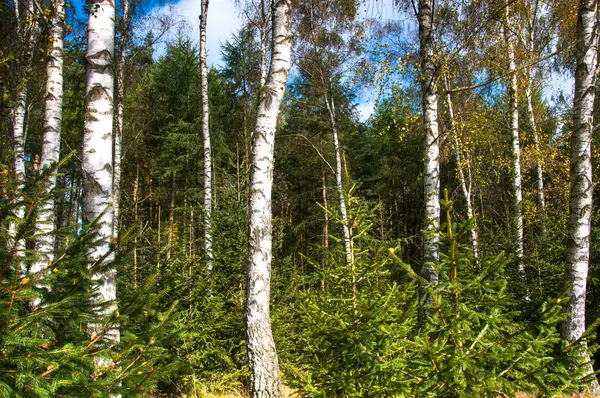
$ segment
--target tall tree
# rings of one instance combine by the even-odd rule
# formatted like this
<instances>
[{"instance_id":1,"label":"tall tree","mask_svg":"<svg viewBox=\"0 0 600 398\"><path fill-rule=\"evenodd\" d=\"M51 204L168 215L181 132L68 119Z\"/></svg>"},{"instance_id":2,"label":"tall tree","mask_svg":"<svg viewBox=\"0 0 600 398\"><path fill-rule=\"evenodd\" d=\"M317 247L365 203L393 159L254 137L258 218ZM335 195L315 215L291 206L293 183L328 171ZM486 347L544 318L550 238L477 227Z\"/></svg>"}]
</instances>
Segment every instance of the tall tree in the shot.
<instances>
[{"instance_id":1,"label":"tall tree","mask_svg":"<svg viewBox=\"0 0 600 398\"><path fill-rule=\"evenodd\" d=\"M280 379L277 355L271 327L270 314L270 289L272 246L272 207L271 196L273 183L274 151L275 133L279 109L286 86L290 65L292 40L291 19L292 9L291 0L278 0L273 3L272 48L272 57L266 83L260 94L255 130L252 142L252 158L248 217L249 223L249 234L246 305L245 315L250 377L250 396L255 397L280 397Z\"/></svg>"},{"instance_id":2,"label":"tall tree","mask_svg":"<svg viewBox=\"0 0 600 398\"><path fill-rule=\"evenodd\" d=\"M516 68L514 40L512 25L511 20L510 7L507 3L505 10L505 15L503 27L503 34L506 45L508 60L509 81L507 85L508 91L508 109L510 124L510 135L512 162L511 177L512 199L512 221L514 253L516 257L518 270L522 273L524 272L523 257L523 226L522 203L522 184L520 158L519 120L518 101L518 78Z\"/></svg>"},{"instance_id":3,"label":"tall tree","mask_svg":"<svg viewBox=\"0 0 600 398\"><path fill-rule=\"evenodd\" d=\"M474 259L477 263L479 257L478 234L475 219L475 214L472 202L472 189L470 167L467 167L468 177L465 172L463 165L463 158L461 151L457 128L455 121L452 98L447 77L444 76L444 83L447 94L448 117L449 115L450 128L455 149L455 155L459 180L462 191L465 198L467 209L467 215L474 224L470 230L471 240L471 245ZM469 158L465 161L469 162Z\"/></svg>"},{"instance_id":4,"label":"tall tree","mask_svg":"<svg viewBox=\"0 0 600 398\"><path fill-rule=\"evenodd\" d=\"M440 177L439 172L440 140L438 125L438 95L437 91L438 69L435 64L435 35L434 14L435 0L419 0L417 15L419 27L420 55L420 73L422 100L422 107L425 137L424 170L423 174L425 207L424 222L424 253L422 275L431 283L437 283L438 275L435 266L439 259L440 194Z\"/></svg>"},{"instance_id":5,"label":"tall tree","mask_svg":"<svg viewBox=\"0 0 600 398\"><path fill-rule=\"evenodd\" d=\"M576 60L573 131L571 136L570 175L570 197L568 229L566 276L564 281L568 287L567 295L569 300L567 306L568 316L563 326L563 338L572 343L581 338L586 328L586 292L590 253L590 242L593 188L591 147L593 128L593 114L595 94L596 75L598 71L598 0L580 0L579 4L576 34ZM600 387L596 380L591 387L595 394L600 392ZM593 371L590 364L589 372Z\"/></svg>"},{"instance_id":6,"label":"tall tree","mask_svg":"<svg viewBox=\"0 0 600 398\"><path fill-rule=\"evenodd\" d=\"M19 2L14 1L14 15L20 40L22 55L17 59L18 75L17 88L15 105L12 113L13 131L14 173L17 184L15 198L21 198L21 192L24 187L25 175L25 163L26 123L28 104L28 81L31 73L30 71L33 61L35 48L34 43L38 35L37 14L33 0L28 0L25 5L23 12L21 12ZM25 245L23 240L15 241L19 220L23 219L25 212L25 206L17 206L14 215L16 219L9 223L9 245L17 244L15 248L20 257L24 254Z\"/></svg>"},{"instance_id":7,"label":"tall tree","mask_svg":"<svg viewBox=\"0 0 600 398\"><path fill-rule=\"evenodd\" d=\"M83 174L83 215L86 222L96 221L98 228L99 242L90 252L91 258L96 261L102 261L110 251L114 215L112 206L113 130L113 106L114 84L113 64L115 24L115 6L113 0L91 0L88 23L88 45L86 55L87 64L86 85L86 99L84 121L83 144L81 161ZM104 311L107 315L116 311L116 269L103 272L97 272L93 277L99 284L96 303L110 303ZM116 327L106 333L104 339L111 344L119 341L121 335ZM97 325L91 325L91 333L98 334Z\"/></svg>"},{"instance_id":8,"label":"tall tree","mask_svg":"<svg viewBox=\"0 0 600 398\"><path fill-rule=\"evenodd\" d=\"M525 95L527 103L527 111L533 142L535 153L535 175L536 197L539 218L544 236L546 232L546 207L544 189L544 183L542 159L540 151L540 142L538 128L533 105L533 97L535 90L535 66L530 66L527 71L528 77L525 87ZM535 0L530 3L527 8L528 14L527 21L527 31L526 44L528 52L532 58L538 56L536 50L536 26L539 19L539 1Z\"/></svg>"},{"instance_id":9,"label":"tall tree","mask_svg":"<svg viewBox=\"0 0 600 398\"><path fill-rule=\"evenodd\" d=\"M212 209L212 164L211 141L209 126L208 77L206 51L206 30L209 0L202 0L202 6L200 18L200 73L201 95L201 104L202 110L201 119L203 142L203 165L204 197L204 245L206 253L207 267L210 272L212 270L213 262L212 235L211 221Z\"/></svg>"},{"instance_id":10,"label":"tall tree","mask_svg":"<svg viewBox=\"0 0 600 398\"><path fill-rule=\"evenodd\" d=\"M120 211L121 189L122 161L122 138L123 134L125 82L125 67L128 43L130 38L130 0L122 0L123 14L121 20L121 49L118 61L118 72L116 81L117 85L116 112L116 128L114 133L113 154L113 188L112 199L114 212L113 221L113 236L118 237Z\"/></svg>"},{"instance_id":11,"label":"tall tree","mask_svg":"<svg viewBox=\"0 0 600 398\"><path fill-rule=\"evenodd\" d=\"M50 25L51 46L48 53L46 69L46 87L44 125L44 133L41 157L41 170L49 169L58 163L60 152L61 129L62 117L63 95L64 33L64 0L54 0ZM37 248L40 258L31 265L30 272L36 273L44 269L54 258L55 235L54 230L55 218L54 199L51 194L48 200L44 201L39 211L37 222L37 229L40 234L37 244ZM57 177L54 171L47 179L46 189L51 193L56 186Z\"/></svg>"}]
</instances>

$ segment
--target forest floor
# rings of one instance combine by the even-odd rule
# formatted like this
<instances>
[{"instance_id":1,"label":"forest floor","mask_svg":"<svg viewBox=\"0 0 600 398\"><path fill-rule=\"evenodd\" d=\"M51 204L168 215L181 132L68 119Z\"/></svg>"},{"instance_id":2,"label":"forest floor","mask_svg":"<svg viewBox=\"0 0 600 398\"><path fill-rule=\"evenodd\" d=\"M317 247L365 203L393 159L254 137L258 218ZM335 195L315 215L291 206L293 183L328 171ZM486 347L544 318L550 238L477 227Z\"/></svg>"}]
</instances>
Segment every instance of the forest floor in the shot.
<instances>
[{"instance_id":1,"label":"forest floor","mask_svg":"<svg viewBox=\"0 0 600 398\"><path fill-rule=\"evenodd\" d=\"M247 394L241 393L215 394L209 394L203 396L206 398L236 398L247 397ZM284 386L282 398L287 398L298 397L299 395L295 393L292 389ZM600 397L589 394L581 394L577 393L564 398L600 398ZM530 394L522 393L518 393L514 398L533 398L536 396Z\"/></svg>"}]
</instances>

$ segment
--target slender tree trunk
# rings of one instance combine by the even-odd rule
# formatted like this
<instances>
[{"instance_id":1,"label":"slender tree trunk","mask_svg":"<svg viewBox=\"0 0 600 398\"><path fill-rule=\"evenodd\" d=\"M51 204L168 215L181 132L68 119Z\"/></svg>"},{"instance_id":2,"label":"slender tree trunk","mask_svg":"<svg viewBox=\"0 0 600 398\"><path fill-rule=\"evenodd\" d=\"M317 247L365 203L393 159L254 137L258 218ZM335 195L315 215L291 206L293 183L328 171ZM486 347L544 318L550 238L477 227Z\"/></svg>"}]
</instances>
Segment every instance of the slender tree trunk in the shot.
<instances>
[{"instance_id":1,"label":"slender tree trunk","mask_svg":"<svg viewBox=\"0 0 600 398\"><path fill-rule=\"evenodd\" d=\"M20 32L20 36L23 41L24 55L23 60L17 60L17 64L19 68L20 85L16 94L16 104L13 110L13 137L14 167L14 173L16 185L16 191L14 197L20 200L23 196L22 191L24 187L25 177L25 147L27 130L28 96L28 88L29 70L33 60L34 42L37 35L37 23L35 17L35 12L34 5L32 0L28 0L25 15L21 16L17 2L15 0L15 16ZM22 203L15 208L14 215L15 219L10 222L8 231L9 239L7 240L9 247L13 249L15 254L19 259L23 257L25 253L25 242L23 239L15 240L17 236L19 226L25 215L25 207Z\"/></svg>"},{"instance_id":2,"label":"slender tree trunk","mask_svg":"<svg viewBox=\"0 0 600 398\"><path fill-rule=\"evenodd\" d=\"M454 110L448 82L446 77L444 77L445 87L447 94L447 99L450 124L450 129L452 133L452 138L454 142L455 150L455 155L461 188L466 201L467 211L467 216L473 221L473 225L470 231L472 251L475 263L477 263L479 258L478 238L478 234L476 226L475 214L473 209L471 187L466 178L462 163L462 159L457 129L454 117Z\"/></svg>"},{"instance_id":3,"label":"slender tree trunk","mask_svg":"<svg viewBox=\"0 0 600 398\"><path fill-rule=\"evenodd\" d=\"M534 147L536 164L535 171L536 199L538 210L538 215L541 225L543 234L546 235L546 210L544 190L544 185L542 161L540 149L540 145L538 132L532 100L533 91L532 86L533 75L530 71L530 79L528 84L526 87L526 94L528 114L530 127L532 131L532 135Z\"/></svg>"},{"instance_id":4,"label":"slender tree trunk","mask_svg":"<svg viewBox=\"0 0 600 398\"><path fill-rule=\"evenodd\" d=\"M113 237L118 237L119 233L120 219L121 177L122 173L122 140L124 115L125 71L125 64L127 47L129 36L129 0L122 0L123 4L121 52L119 58L117 81L116 120L116 128L114 136L113 171L113 206L114 210L113 233Z\"/></svg>"},{"instance_id":5,"label":"slender tree trunk","mask_svg":"<svg viewBox=\"0 0 600 398\"><path fill-rule=\"evenodd\" d=\"M100 243L91 249L90 256L93 261L99 260L109 253L113 227L112 188L112 155L114 77L113 72L115 19L115 9L113 0L91 0L88 24L88 46L86 56L87 64L86 89L86 101L84 125L82 158L84 219L88 222L97 221ZM116 270L98 272L91 277L100 283L97 297L93 300L97 303L111 303L101 314L108 315L116 311ZM115 344L120 340L119 327L113 327L103 338L110 344ZM92 334L99 333L98 325L91 325ZM111 261L109 256L105 261ZM99 365L106 364L104 360Z\"/></svg>"},{"instance_id":6,"label":"slender tree trunk","mask_svg":"<svg viewBox=\"0 0 600 398\"><path fill-rule=\"evenodd\" d=\"M291 20L292 7L291 0L276 0L273 6L273 25L272 29L273 51L270 68L265 86L260 93L255 132L253 136L249 207L249 245L245 320L247 328L246 332L250 379L250 397L281 397L279 367L270 323L270 277L272 252L272 211L271 200L273 180L275 130L279 109L285 89L290 66L292 41Z\"/></svg>"},{"instance_id":7,"label":"slender tree trunk","mask_svg":"<svg viewBox=\"0 0 600 398\"><path fill-rule=\"evenodd\" d=\"M47 78L46 85L44 127L44 134L41 159L41 170L48 169L58 164L60 153L63 89L64 17L64 0L54 0L53 4L52 17L50 23L50 34L53 38L51 47L48 53L46 69ZM40 236L37 243L37 250L40 257L30 267L30 273L37 273L45 269L54 259L54 253L56 236L54 232L55 220L54 198L52 194L57 182L57 175L54 171L48 178L45 189L51 194L42 204L39 210L36 226Z\"/></svg>"},{"instance_id":8,"label":"slender tree trunk","mask_svg":"<svg viewBox=\"0 0 600 398\"><path fill-rule=\"evenodd\" d=\"M522 204L522 183L520 163L519 115L518 110L518 83L516 69L515 54L513 37L510 28L511 23L510 12L510 7L507 5L503 29L503 33L506 45L508 56L510 80L508 83L509 111L511 142L512 168L511 172L512 176L512 227L514 239L514 250L517 262L518 271L524 274L523 253L523 227Z\"/></svg>"},{"instance_id":9,"label":"slender tree trunk","mask_svg":"<svg viewBox=\"0 0 600 398\"><path fill-rule=\"evenodd\" d=\"M336 121L336 110L333 95L328 96L326 95L325 99L330 119L333 136L334 147L336 159L336 167L335 172L340 208L340 213L342 220L345 246L346 264L353 267L350 229L348 224L347 205L345 198L343 183L341 149L339 142L338 131Z\"/></svg>"},{"instance_id":10,"label":"slender tree trunk","mask_svg":"<svg viewBox=\"0 0 600 398\"><path fill-rule=\"evenodd\" d=\"M169 212L169 229L167 239L167 244L166 261L168 262L170 259L172 254L173 248L174 228L175 208L176 178L176 173L173 171L172 178L171 197L170 201Z\"/></svg>"},{"instance_id":11,"label":"slender tree trunk","mask_svg":"<svg viewBox=\"0 0 600 398\"><path fill-rule=\"evenodd\" d=\"M22 198L22 190L24 189L25 175L25 155L24 151L25 141L25 123L27 104L27 86L25 83L17 93L16 105L13 111L13 141L14 163L14 170L16 186L15 198ZM21 257L24 255L25 243L22 239L16 240L19 226L25 215L25 208L23 204L19 204L15 209L14 214L15 219L10 222L8 233L10 238L8 242L9 247L14 247L15 256Z\"/></svg>"},{"instance_id":12,"label":"slender tree trunk","mask_svg":"<svg viewBox=\"0 0 600 398\"><path fill-rule=\"evenodd\" d=\"M201 86L202 120L201 118L203 140L204 206L204 243L208 272L212 271L213 263L212 234L211 220L212 212L212 160L209 124L208 78L206 52L206 29L209 0L201 0L202 8L200 18L200 56Z\"/></svg>"},{"instance_id":13,"label":"slender tree trunk","mask_svg":"<svg viewBox=\"0 0 600 398\"><path fill-rule=\"evenodd\" d=\"M325 170L322 166L322 195L324 215L323 222L323 266L325 271L327 267L329 254L329 222L328 211L327 192L327 188ZM320 281L320 286L321 290L325 290L325 282L322 278Z\"/></svg>"},{"instance_id":14,"label":"slender tree trunk","mask_svg":"<svg viewBox=\"0 0 600 398\"><path fill-rule=\"evenodd\" d=\"M134 225L138 223L138 201L139 179L139 163L136 167L136 173L135 178L133 182L133 200L134 206L133 211ZM137 286L138 265L137 256L138 247L137 246L138 240L138 236L139 235L135 234L133 244L133 272L134 270L133 279L133 283L135 289Z\"/></svg>"},{"instance_id":15,"label":"slender tree trunk","mask_svg":"<svg viewBox=\"0 0 600 398\"><path fill-rule=\"evenodd\" d=\"M437 69L434 63L435 52L434 41L435 30L434 23L434 10L435 2L431 0L420 0L418 12L420 49L421 65L420 64L421 76L422 104L425 135L424 172L424 193L425 203L424 226L424 253L422 274L430 283L437 284L438 274L435 268L439 260L440 195L439 157L440 151L440 144L438 126L438 120ZM422 297L425 293L421 291Z\"/></svg>"},{"instance_id":16,"label":"slender tree trunk","mask_svg":"<svg viewBox=\"0 0 600 398\"><path fill-rule=\"evenodd\" d=\"M260 26L260 50L259 54L260 58L260 88L264 87L267 79L267 55L268 39L269 17L270 13L269 10L271 6L271 0L260 0L260 13L261 11L260 19L261 17Z\"/></svg>"},{"instance_id":17,"label":"slender tree trunk","mask_svg":"<svg viewBox=\"0 0 600 398\"><path fill-rule=\"evenodd\" d=\"M576 35L577 39L574 106L574 122L571 140L570 181L571 191L568 227L567 258L565 281L568 289L567 294L569 300L566 308L568 316L563 326L563 337L570 342L574 342L581 338L586 328L586 290L590 253L591 218L593 202L593 190L591 148L596 76L598 69L598 22L597 18L598 0L580 0ZM591 387L593 393L598 394L600 389L598 384L595 380ZM591 365L589 365L589 373L593 372ZM585 355L589 358L586 348Z\"/></svg>"}]
</instances>

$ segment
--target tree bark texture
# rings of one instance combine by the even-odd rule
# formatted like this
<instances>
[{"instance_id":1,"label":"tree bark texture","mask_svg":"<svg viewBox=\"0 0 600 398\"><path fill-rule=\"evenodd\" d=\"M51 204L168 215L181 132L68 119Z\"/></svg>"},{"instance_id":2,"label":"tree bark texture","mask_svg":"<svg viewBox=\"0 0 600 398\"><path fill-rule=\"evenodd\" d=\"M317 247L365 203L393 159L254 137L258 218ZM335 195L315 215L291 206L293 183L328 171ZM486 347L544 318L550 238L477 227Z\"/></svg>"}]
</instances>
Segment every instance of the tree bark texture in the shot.
<instances>
[{"instance_id":1,"label":"tree bark texture","mask_svg":"<svg viewBox=\"0 0 600 398\"><path fill-rule=\"evenodd\" d=\"M203 160L204 202L204 245L208 271L212 271L213 263L212 232L211 222L212 208L212 158L209 123L208 77L206 51L206 29L208 12L209 0L201 0L202 8L200 18L200 58L201 98L202 114L201 119L203 142Z\"/></svg>"},{"instance_id":2,"label":"tree bark texture","mask_svg":"<svg viewBox=\"0 0 600 398\"><path fill-rule=\"evenodd\" d=\"M28 88L29 70L33 61L34 43L37 37L38 24L35 15L34 1L30 0L26 2L26 12L22 15L19 10L19 4L15 3L14 11L19 30L20 36L23 41L22 46L24 50L23 59L17 59L19 70L19 86L16 93L15 106L12 113L13 125L13 135L14 171L16 184L14 196L18 200L22 199L22 191L24 187L25 175L25 148L27 129L28 97ZM19 204L14 211L14 219L9 223L8 232L9 236L8 243L9 247L13 248L17 257L21 258L25 253L25 243L23 239L16 241L19 226L25 215L25 208L23 204Z\"/></svg>"},{"instance_id":3,"label":"tree bark texture","mask_svg":"<svg viewBox=\"0 0 600 398\"><path fill-rule=\"evenodd\" d=\"M512 213L513 246L519 272L524 274L523 253L523 226L522 203L522 182L520 162L519 116L518 107L518 85L515 56L514 41L511 28L510 7L507 6L503 28L503 34L507 49L509 78L508 87L508 92L510 129L510 133L512 165L511 175L512 201Z\"/></svg>"},{"instance_id":4,"label":"tree bark texture","mask_svg":"<svg viewBox=\"0 0 600 398\"><path fill-rule=\"evenodd\" d=\"M246 291L246 304L245 315L250 378L250 396L255 397L280 397L280 376L276 350L271 328L270 315L270 287L272 248L272 208L271 201L273 178L275 133L279 109L286 86L290 66L292 41L291 18L292 9L291 0L277 0L273 5L272 47L273 51L269 72L266 83L260 94L255 131L253 136L249 207L249 247Z\"/></svg>"},{"instance_id":5,"label":"tree bark texture","mask_svg":"<svg viewBox=\"0 0 600 398\"><path fill-rule=\"evenodd\" d=\"M435 31L434 22L434 8L435 2L431 0L419 0L418 16L421 66L420 64L421 79L422 101L425 137L424 170L424 197L425 203L424 226L424 253L422 273L423 277L431 283L436 284L438 280L438 275L434 268L439 260L440 195L440 185L439 164L440 146L438 122L438 102L437 85L438 75L434 60L435 53L434 40Z\"/></svg>"},{"instance_id":6,"label":"tree bark texture","mask_svg":"<svg viewBox=\"0 0 600 398\"><path fill-rule=\"evenodd\" d=\"M44 124L44 132L41 157L41 170L48 170L59 162L61 133L63 94L63 66L64 44L64 24L65 20L64 5L64 0L54 0L50 25L51 46L48 52L46 71L47 78L46 85ZM55 222L54 199L51 192L56 188L57 178L56 170L48 177L45 188L51 195L42 203L38 214L36 226L39 237L37 244L37 250L39 257L30 267L30 272L37 273L45 269L54 259L55 236L54 231Z\"/></svg>"},{"instance_id":7,"label":"tree bark texture","mask_svg":"<svg viewBox=\"0 0 600 398\"><path fill-rule=\"evenodd\" d=\"M346 264L353 267L353 258L351 240L350 227L348 224L347 206L343 184L342 161L341 150L336 120L336 108L332 93L330 96L326 96L325 100L330 118L330 121L332 129L335 154L336 158L336 166L335 170L336 182L336 187L338 191L339 204L340 208L340 215L342 219L345 246Z\"/></svg>"},{"instance_id":8,"label":"tree bark texture","mask_svg":"<svg viewBox=\"0 0 600 398\"><path fill-rule=\"evenodd\" d=\"M113 110L114 76L113 64L115 23L115 8L113 0L92 0L90 6L88 29L88 46L86 54L87 65L86 88L86 104L85 108L82 158L84 219L88 222L96 221L98 226L99 244L91 250L90 256L94 262L102 258L110 251L109 245L112 233L114 215L112 206L113 158ZM117 311L116 302L116 270L96 273L93 278L99 281L98 293L95 300L100 303L109 302L114 303L106 308L105 316ZM109 344L118 342L120 337L118 328L113 328L103 337ZM92 332L96 332L92 325Z\"/></svg>"},{"instance_id":9,"label":"tree bark texture","mask_svg":"<svg viewBox=\"0 0 600 398\"><path fill-rule=\"evenodd\" d=\"M122 140L124 121L125 68L126 53L129 37L129 33L130 5L129 0L123 0L122 32L121 43L121 50L118 62L117 87L116 112L116 128L114 136L113 171L113 207L114 211L113 228L113 236L118 237L119 233L121 188L122 160Z\"/></svg>"},{"instance_id":10,"label":"tree bark texture","mask_svg":"<svg viewBox=\"0 0 600 398\"><path fill-rule=\"evenodd\" d=\"M563 338L570 342L578 340L586 329L586 289L590 255L590 244L593 184L592 173L591 145L593 129L593 112L595 96L595 77L598 67L598 27L597 14L598 4L597 0L580 0L579 5L577 28L576 60L573 131L571 137L570 178L571 189L568 230L566 276L565 281L568 289L567 294L569 300L567 306L568 317L563 325ZM596 381L591 388L598 393L598 384ZM594 371L590 365L589 373Z\"/></svg>"}]
</instances>

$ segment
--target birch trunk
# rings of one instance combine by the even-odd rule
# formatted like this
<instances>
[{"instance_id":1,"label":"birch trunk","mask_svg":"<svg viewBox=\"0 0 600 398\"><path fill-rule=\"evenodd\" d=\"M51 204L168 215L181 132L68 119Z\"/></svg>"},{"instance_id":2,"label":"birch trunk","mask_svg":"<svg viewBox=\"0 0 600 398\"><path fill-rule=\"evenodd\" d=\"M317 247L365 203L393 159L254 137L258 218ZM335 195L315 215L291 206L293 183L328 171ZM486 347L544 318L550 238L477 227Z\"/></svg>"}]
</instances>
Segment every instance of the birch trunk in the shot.
<instances>
[{"instance_id":1,"label":"birch trunk","mask_svg":"<svg viewBox=\"0 0 600 398\"><path fill-rule=\"evenodd\" d=\"M255 397L281 397L279 366L270 323L270 281L272 250L272 210L271 201L273 178L275 133L279 109L286 86L290 66L292 41L291 20L292 7L291 0L276 0L273 5L272 47L273 51L269 72L265 86L260 93L255 132L253 136L249 207L249 247L245 319L247 328L247 349L249 361L250 385L250 396Z\"/></svg>"},{"instance_id":2,"label":"birch trunk","mask_svg":"<svg viewBox=\"0 0 600 398\"><path fill-rule=\"evenodd\" d=\"M461 188L466 201L467 213L468 218L473 221L473 225L470 231L472 251L475 263L477 263L479 258L478 236L475 219L475 215L472 203L472 198L471 185L467 183L462 163L462 159L456 124L455 122L453 105L448 82L446 78L444 78L445 86L447 93L447 99L450 124L450 129L452 133L452 138L454 142L455 150L455 155Z\"/></svg>"},{"instance_id":3,"label":"birch trunk","mask_svg":"<svg viewBox=\"0 0 600 398\"><path fill-rule=\"evenodd\" d=\"M518 110L518 85L516 69L515 54L513 38L510 28L511 21L510 16L510 9L507 5L505 16L505 22L503 26L503 34L507 49L509 63L508 68L510 79L508 83L509 110L512 164L511 181L513 198L512 199L512 226L514 238L514 249L517 262L517 266L520 273L524 274L523 253L523 227L522 204L522 183L520 163L519 117Z\"/></svg>"},{"instance_id":4,"label":"birch trunk","mask_svg":"<svg viewBox=\"0 0 600 398\"><path fill-rule=\"evenodd\" d=\"M53 6L53 13L50 23L50 34L52 38L52 45L48 53L46 69L47 78L46 85L44 127L44 133L41 158L41 170L49 169L57 164L60 154L63 88L64 18L64 0L55 0ZM54 198L51 194L41 205L37 219L36 228L40 236L37 243L37 250L40 257L30 266L30 272L37 273L46 268L54 259L55 236L54 231L55 219ZM56 188L57 176L54 171L48 178L45 189L50 193Z\"/></svg>"},{"instance_id":5,"label":"birch trunk","mask_svg":"<svg viewBox=\"0 0 600 398\"><path fill-rule=\"evenodd\" d=\"M201 119L203 140L203 153L204 207L204 243L208 272L212 271L213 265L212 232L211 222L212 208L212 160L209 124L208 77L206 51L206 29L209 0L202 0L202 8L200 18L200 60L201 94L202 115Z\"/></svg>"},{"instance_id":6,"label":"birch trunk","mask_svg":"<svg viewBox=\"0 0 600 398\"><path fill-rule=\"evenodd\" d=\"M22 191L24 187L25 173L25 158L24 154L25 138L25 122L27 106L27 85L23 84L17 94L16 103L13 113L13 141L14 163L14 170L16 186L15 198L22 198ZM16 240L19 226L25 215L25 209L22 203L15 208L14 215L15 219L10 222L8 231L9 237L8 243L9 247L13 248L15 255L20 258L24 255L25 247L25 243L22 239Z\"/></svg>"},{"instance_id":7,"label":"birch trunk","mask_svg":"<svg viewBox=\"0 0 600 398\"><path fill-rule=\"evenodd\" d=\"M260 28L260 88L264 87L267 77L267 56L268 38L269 16L269 9L271 5L271 0L260 0L261 23Z\"/></svg>"},{"instance_id":8,"label":"birch trunk","mask_svg":"<svg viewBox=\"0 0 600 398\"><path fill-rule=\"evenodd\" d=\"M425 136L424 171L424 197L425 201L424 228L424 253L422 275L431 283L436 284L438 280L438 274L435 267L439 260L440 195L439 159L440 149L438 122L438 97L436 88L438 77L433 60L435 55L434 40L435 29L434 24L434 0L420 0L418 12L420 48L421 66L420 64L421 78L422 102Z\"/></svg>"},{"instance_id":9,"label":"birch trunk","mask_svg":"<svg viewBox=\"0 0 600 398\"><path fill-rule=\"evenodd\" d=\"M83 184L83 216L88 223L96 220L98 227L99 245L91 249L90 256L92 261L96 261L106 256L110 249L109 244L112 234L113 220L112 197L112 172L113 98L114 82L113 67L115 20L115 9L113 0L91 0L88 24L88 46L86 54L87 67L86 84L86 101L84 125L82 158ZM116 270L98 272L91 277L99 283L97 295L93 300L97 303L111 303L101 314L107 316L117 311L116 301ZM117 343L120 338L118 326L105 333L104 340L111 344ZM99 333L98 325L91 325L92 334Z\"/></svg>"},{"instance_id":10,"label":"birch trunk","mask_svg":"<svg viewBox=\"0 0 600 398\"><path fill-rule=\"evenodd\" d=\"M342 220L345 246L346 264L350 266L353 266L350 228L348 224L347 206L343 186L342 167L341 152L336 121L336 110L333 95L329 96L326 95L325 99L330 119L331 126L333 134L334 147L336 159L336 166L335 170L336 182L336 186L338 191L338 195L340 208L340 213Z\"/></svg>"},{"instance_id":11,"label":"birch trunk","mask_svg":"<svg viewBox=\"0 0 600 398\"><path fill-rule=\"evenodd\" d=\"M125 75L125 65L126 53L129 36L129 0L123 0L122 35L121 52L119 58L117 81L116 118L116 128L114 136L113 171L113 207L114 211L113 228L113 236L117 238L119 234L120 218L121 180L122 170L122 142L124 111L124 97L125 89L124 85Z\"/></svg>"},{"instance_id":12,"label":"birch trunk","mask_svg":"<svg viewBox=\"0 0 600 398\"><path fill-rule=\"evenodd\" d=\"M535 173L536 195L536 200L538 207L538 216L542 227L542 231L545 236L546 232L546 210L544 190L543 168L542 163L538 131L533 107L532 98L533 93L532 86L533 75L531 71L528 85L526 87L526 94L528 114L530 127L532 131L532 137L534 146L536 161Z\"/></svg>"},{"instance_id":13,"label":"birch trunk","mask_svg":"<svg viewBox=\"0 0 600 398\"><path fill-rule=\"evenodd\" d=\"M14 163L14 171L16 186L15 198L22 199L22 191L24 187L25 175L25 154L24 150L26 141L27 128L26 124L28 108L28 90L27 85L31 66L33 58L34 42L37 35L37 26L33 1L27 1L26 12L22 16L19 11L19 6L16 1L14 10L24 51L23 62L17 60L17 64L19 68L20 84L16 94L16 104L13 110L13 141ZM25 215L25 208L23 204L19 204L15 209L14 214L14 220L10 222L8 230L9 238L7 241L9 246L13 250L18 259L25 255L25 241L22 239L16 240L19 226Z\"/></svg>"},{"instance_id":14,"label":"birch trunk","mask_svg":"<svg viewBox=\"0 0 600 398\"><path fill-rule=\"evenodd\" d=\"M586 329L586 313L585 308L587 279L590 254L590 244L593 185L592 176L591 144L593 129L593 112L595 96L595 75L598 69L598 47L597 14L598 4L597 0L580 0L577 27L576 63L574 106L574 122L571 140L570 179L571 191L568 230L566 276L565 280L568 290L567 295L569 299L567 306L568 317L563 324L563 338L570 342L578 341ZM598 384L595 380L591 387L594 393L600 392ZM588 364L590 373L593 372L592 366ZM590 358L586 351L585 355Z\"/></svg>"}]
</instances>

